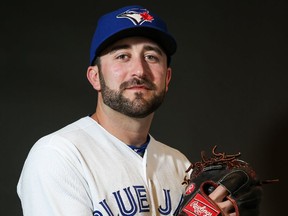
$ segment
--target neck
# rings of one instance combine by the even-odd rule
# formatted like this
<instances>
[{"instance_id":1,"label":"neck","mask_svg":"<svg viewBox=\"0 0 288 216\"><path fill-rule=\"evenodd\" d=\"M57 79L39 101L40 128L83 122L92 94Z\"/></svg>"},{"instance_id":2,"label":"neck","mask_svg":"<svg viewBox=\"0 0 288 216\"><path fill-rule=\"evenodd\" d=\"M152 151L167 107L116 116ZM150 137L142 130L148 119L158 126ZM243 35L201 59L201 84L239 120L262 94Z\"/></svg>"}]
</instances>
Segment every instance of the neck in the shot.
<instances>
[{"instance_id":1,"label":"neck","mask_svg":"<svg viewBox=\"0 0 288 216\"><path fill-rule=\"evenodd\" d=\"M132 118L115 111L111 109L105 109L105 110L98 106L95 113L91 117L106 130L113 135L128 145L138 146L139 147L146 142L149 131L153 117L153 113L144 118Z\"/></svg>"}]
</instances>

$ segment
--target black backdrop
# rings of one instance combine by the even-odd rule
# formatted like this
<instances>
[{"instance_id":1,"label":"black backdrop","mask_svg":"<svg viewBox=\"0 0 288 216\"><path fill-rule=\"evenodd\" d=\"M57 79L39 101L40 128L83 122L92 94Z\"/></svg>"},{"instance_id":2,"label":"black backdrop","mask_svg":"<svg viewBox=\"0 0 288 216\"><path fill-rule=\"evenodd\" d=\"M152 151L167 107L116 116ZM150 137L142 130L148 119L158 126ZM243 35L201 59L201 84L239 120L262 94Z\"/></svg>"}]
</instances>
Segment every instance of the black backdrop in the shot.
<instances>
[{"instance_id":1,"label":"black backdrop","mask_svg":"<svg viewBox=\"0 0 288 216\"><path fill-rule=\"evenodd\" d=\"M5 3L0 3L1 11L0 59L1 101L0 111L1 155L0 159L1 177L1 215L22 215L20 203L16 193L16 185L25 159L30 148L38 138L94 111L97 96L86 79L86 70L89 60L89 45L98 18L102 13L127 4L142 4L163 17L169 24L169 28L178 40L178 51L172 60L173 72L172 80L166 100L161 108L156 113L151 132L154 137L183 151L191 161L200 160L200 150L209 151L213 145L218 145L218 150L233 153L240 151L243 158L253 165L262 179L279 178L280 183L272 185L266 185L264 189L264 198L261 204L261 216L285 215L284 197L287 193L287 155L284 150L288 140L288 79L286 63L287 59L287 9L285 0L239 1L189 1L189 5L184 1L90 1L24 1Z\"/></svg>"}]
</instances>

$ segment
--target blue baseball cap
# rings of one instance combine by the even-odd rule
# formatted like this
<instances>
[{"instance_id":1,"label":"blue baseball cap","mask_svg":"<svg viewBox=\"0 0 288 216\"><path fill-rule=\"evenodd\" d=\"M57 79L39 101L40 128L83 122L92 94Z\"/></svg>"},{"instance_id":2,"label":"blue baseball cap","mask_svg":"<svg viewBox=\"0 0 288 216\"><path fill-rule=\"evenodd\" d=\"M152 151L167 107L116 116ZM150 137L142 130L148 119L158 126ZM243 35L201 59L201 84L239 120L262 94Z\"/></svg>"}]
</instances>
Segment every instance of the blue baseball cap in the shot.
<instances>
[{"instance_id":1,"label":"blue baseball cap","mask_svg":"<svg viewBox=\"0 0 288 216\"><path fill-rule=\"evenodd\" d=\"M152 13L147 9L141 6L137 5L127 6L106 14L100 17L98 21L96 29L92 39L90 50L90 65L92 65L96 57L109 45L121 39L132 36L141 36L146 37L154 41L161 46L167 55L168 63L170 63L170 59L172 55L176 52L177 46L176 40L174 38L168 31L166 24L160 17Z\"/></svg>"}]
</instances>

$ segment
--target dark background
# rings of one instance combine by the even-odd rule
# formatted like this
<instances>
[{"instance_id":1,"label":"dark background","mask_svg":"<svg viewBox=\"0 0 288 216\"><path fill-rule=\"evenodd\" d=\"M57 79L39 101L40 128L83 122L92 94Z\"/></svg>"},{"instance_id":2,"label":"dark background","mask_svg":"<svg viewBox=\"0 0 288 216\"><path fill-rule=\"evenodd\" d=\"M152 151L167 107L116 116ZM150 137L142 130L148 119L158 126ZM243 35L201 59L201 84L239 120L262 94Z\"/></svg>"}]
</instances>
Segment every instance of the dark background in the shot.
<instances>
[{"instance_id":1,"label":"dark background","mask_svg":"<svg viewBox=\"0 0 288 216\"><path fill-rule=\"evenodd\" d=\"M94 111L97 96L86 79L86 70L89 63L89 50L90 42L97 20L102 13L130 4L142 4L166 19L170 30L178 40L178 51L172 60L173 74L167 98L162 107L156 113L151 132L154 137L184 152L191 161L199 160L201 149L209 152L212 146L217 145L219 150L231 153L241 152L243 159L249 161L257 171L261 179L280 178L280 183L264 186L264 196L261 205L261 216L285 215L287 195L287 163L288 117L287 30L287 6L285 0L239 1L201 1L155 1L96 1L57 1L21 1L1 2L0 37L0 78L1 82L0 131L1 155L0 159L1 179L1 215L22 216L20 202L16 193L16 185L25 159L34 142L41 137Z\"/></svg>"}]
</instances>

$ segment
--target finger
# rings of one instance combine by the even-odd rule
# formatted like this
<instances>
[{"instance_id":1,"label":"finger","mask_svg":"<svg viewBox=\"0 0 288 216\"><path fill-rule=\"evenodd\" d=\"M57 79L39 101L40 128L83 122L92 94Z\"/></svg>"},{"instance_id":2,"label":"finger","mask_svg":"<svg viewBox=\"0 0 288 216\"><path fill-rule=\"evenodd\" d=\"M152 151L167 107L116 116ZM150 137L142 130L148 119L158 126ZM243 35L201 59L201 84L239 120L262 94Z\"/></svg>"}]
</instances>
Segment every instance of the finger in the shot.
<instances>
[{"instance_id":1,"label":"finger","mask_svg":"<svg viewBox=\"0 0 288 216\"><path fill-rule=\"evenodd\" d=\"M233 213L234 213L235 209L234 211L234 207L231 201L229 200L228 200L221 202L217 203L217 204L225 214L230 215Z\"/></svg>"},{"instance_id":2,"label":"finger","mask_svg":"<svg viewBox=\"0 0 288 216\"><path fill-rule=\"evenodd\" d=\"M222 202L224 199L229 193L222 185L219 185L209 196L210 198L216 202Z\"/></svg>"}]
</instances>

